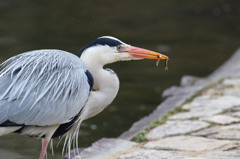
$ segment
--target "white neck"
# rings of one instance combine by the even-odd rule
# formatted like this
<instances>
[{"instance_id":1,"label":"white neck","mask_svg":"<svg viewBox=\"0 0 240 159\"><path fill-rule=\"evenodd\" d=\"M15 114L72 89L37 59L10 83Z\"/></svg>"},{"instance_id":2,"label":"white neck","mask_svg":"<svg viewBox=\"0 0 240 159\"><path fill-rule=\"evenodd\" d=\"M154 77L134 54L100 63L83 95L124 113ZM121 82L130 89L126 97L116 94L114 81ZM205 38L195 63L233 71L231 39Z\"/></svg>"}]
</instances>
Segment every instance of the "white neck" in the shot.
<instances>
[{"instance_id":1,"label":"white neck","mask_svg":"<svg viewBox=\"0 0 240 159\"><path fill-rule=\"evenodd\" d=\"M94 91L90 92L89 98L84 108L83 119L84 120L92 117L99 113L110 104L111 104L113 100L116 96L119 89L119 80L116 74L113 72L108 71L103 69L103 66L98 63L95 62L88 59L87 62L85 58L81 59L84 61L88 69L92 75L94 79L94 85L93 87Z\"/></svg>"}]
</instances>

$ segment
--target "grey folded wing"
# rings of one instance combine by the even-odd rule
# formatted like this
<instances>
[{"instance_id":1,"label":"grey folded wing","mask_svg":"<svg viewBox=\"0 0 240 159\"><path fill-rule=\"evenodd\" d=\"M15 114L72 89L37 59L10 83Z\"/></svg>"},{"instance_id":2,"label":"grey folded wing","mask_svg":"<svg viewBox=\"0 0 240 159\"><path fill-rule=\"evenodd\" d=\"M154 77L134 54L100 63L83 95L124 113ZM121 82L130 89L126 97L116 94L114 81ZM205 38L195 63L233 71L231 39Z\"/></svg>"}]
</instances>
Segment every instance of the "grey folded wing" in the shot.
<instances>
[{"instance_id":1,"label":"grey folded wing","mask_svg":"<svg viewBox=\"0 0 240 159\"><path fill-rule=\"evenodd\" d=\"M68 122L79 113L79 112L84 106L87 100L93 83L89 79L89 74L83 62L76 56L67 52L59 50L37 50L35 51L27 52L13 57L1 64L2 68L0 72L0 125L3 123L10 122L27 125L35 125L42 126L60 124Z\"/></svg>"}]
</instances>

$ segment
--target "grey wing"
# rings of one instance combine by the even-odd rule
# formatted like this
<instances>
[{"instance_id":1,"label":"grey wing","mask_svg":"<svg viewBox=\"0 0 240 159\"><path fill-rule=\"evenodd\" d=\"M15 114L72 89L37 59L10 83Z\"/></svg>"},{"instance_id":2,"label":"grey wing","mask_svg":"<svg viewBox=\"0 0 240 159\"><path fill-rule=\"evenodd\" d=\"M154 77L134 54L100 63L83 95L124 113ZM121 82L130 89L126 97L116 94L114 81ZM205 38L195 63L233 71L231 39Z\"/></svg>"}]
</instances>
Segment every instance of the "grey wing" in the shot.
<instances>
[{"instance_id":1,"label":"grey wing","mask_svg":"<svg viewBox=\"0 0 240 159\"><path fill-rule=\"evenodd\" d=\"M90 89L88 74L86 74L86 68L83 62L76 56L67 52L59 50L37 50L35 51L27 52L13 57L6 61L2 65L2 69L0 72L0 125L7 121L13 122L19 124L44 126L49 125L60 124L68 122L75 116L78 114L85 104L88 98Z\"/></svg>"}]
</instances>

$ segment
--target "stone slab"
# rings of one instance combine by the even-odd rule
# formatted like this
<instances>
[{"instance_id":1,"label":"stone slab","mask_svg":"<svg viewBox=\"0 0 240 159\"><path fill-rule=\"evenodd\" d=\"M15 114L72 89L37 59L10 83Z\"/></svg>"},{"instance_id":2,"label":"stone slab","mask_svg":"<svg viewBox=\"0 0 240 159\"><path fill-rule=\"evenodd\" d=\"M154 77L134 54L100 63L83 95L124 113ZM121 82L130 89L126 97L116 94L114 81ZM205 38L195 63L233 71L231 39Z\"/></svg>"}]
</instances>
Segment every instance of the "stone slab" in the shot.
<instances>
[{"instance_id":1,"label":"stone slab","mask_svg":"<svg viewBox=\"0 0 240 159\"><path fill-rule=\"evenodd\" d=\"M231 114L231 115L235 117L239 117L240 119L240 112L235 112Z\"/></svg>"},{"instance_id":2,"label":"stone slab","mask_svg":"<svg viewBox=\"0 0 240 159\"><path fill-rule=\"evenodd\" d=\"M240 92L239 88L235 88L224 92L224 95L235 96L236 97L240 97Z\"/></svg>"},{"instance_id":3,"label":"stone slab","mask_svg":"<svg viewBox=\"0 0 240 159\"><path fill-rule=\"evenodd\" d=\"M240 150L235 150L237 151L214 151L203 154L202 156L207 158L210 159L240 159Z\"/></svg>"},{"instance_id":4,"label":"stone slab","mask_svg":"<svg viewBox=\"0 0 240 159\"><path fill-rule=\"evenodd\" d=\"M210 127L212 128L208 128L192 133L190 134L194 136L199 136L206 137L210 135L216 134L217 132L214 128Z\"/></svg>"},{"instance_id":5,"label":"stone slab","mask_svg":"<svg viewBox=\"0 0 240 159\"><path fill-rule=\"evenodd\" d=\"M240 85L240 78L225 78L227 79L223 80L222 84L225 85L232 85L233 86Z\"/></svg>"},{"instance_id":6,"label":"stone slab","mask_svg":"<svg viewBox=\"0 0 240 159\"><path fill-rule=\"evenodd\" d=\"M240 119L238 118L233 117L226 115L213 115L215 116L205 117L200 119L200 120L205 121L212 122L218 124L227 125L225 124L230 124L238 122L240 122Z\"/></svg>"},{"instance_id":7,"label":"stone slab","mask_svg":"<svg viewBox=\"0 0 240 159\"><path fill-rule=\"evenodd\" d=\"M140 150L126 154L122 155L117 159L170 159L173 155L173 154L177 152L171 151L158 150L148 149L142 149Z\"/></svg>"},{"instance_id":8,"label":"stone slab","mask_svg":"<svg viewBox=\"0 0 240 159\"><path fill-rule=\"evenodd\" d=\"M199 77L187 75L185 75L181 78L180 85L183 86L187 86L195 84L199 79Z\"/></svg>"},{"instance_id":9,"label":"stone slab","mask_svg":"<svg viewBox=\"0 0 240 159\"><path fill-rule=\"evenodd\" d=\"M208 137L219 139L234 140L240 140L240 131L235 130L232 130L228 131L223 131L213 135L211 135Z\"/></svg>"},{"instance_id":10,"label":"stone slab","mask_svg":"<svg viewBox=\"0 0 240 159\"><path fill-rule=\"evenodd\" d=\"M208 109L204 109L200 107L200 108L189 111L190 112L180 113L176 114L170 117L169 118L169 119L174 120L181 120L192 119L206 116L210 116L222 113L225 110L221 109L214 109L216 108Z\"/></svg>"},{"instance_id":11,"label":"stone slab","mask_svg":"<svg viewBox=\"0 0 240 159\"><path fill-rule=\"evenodd\" d=\"M144 145L144 148L152 149L165 150L170 150L189 151L201 152L204 151L210 151L224 146L230 143L231 143L231 141L223 140L210 139L201 137L191 136L177 136L175 137L170 137L162 139L156 141L148 142L148 143Z\"/></svg>"},{"instance_id":12,"label":"stone slab","mask_svg":"<svg viewBox=\"0 0 240 159\"><path fill-rule=\"evenodd\" d=\"M240 124L238 123L239 124L234 124L226 126L222 126L221 129L224 130L239 130L240 132Z\"/></svg>"},{"instance_id":13,"label":"stone slab","mask_svg":"<svg viewBox=\"0 0 240 159\"><path fill-rule=\"evenodd\" d=\"M191 109L202 107L211 108L226 109L233 107L233 106L240 105L240 98L230 95L220 96L218 97L204 96L205 95L198 97L193 100L192 103L186 105L182 108Z\"/></svg>"},{"instance_id":14,"label":"stone slab","mask_svg":"<svg viewBox=\"0 0 240 159\"><path fill-rule=\"evenodd\" d=\"M198 97L192 102L183 106L184 109L188 109L190 110L189 112L179 113L169 117L169 119L176 120L190 119L193 118L206 117L216 115L222 113L226 110L232 108L232 107L240 104L240 98L239 98L232 96L223 96L216 98L212 98L208 96L200 96L202 97Z\"/></svg>"},{"instance_id":15,"label":"stone slab","mask_svg":"<svg viewBox=\"0 0 240 159\"><path fill-rule=\"evenodd\" d=\"M240 106L238 105L239 106L235 106L231 108L231 111L234 112L240 112ZM240 96L239 95L239 97L240 97Z\"/></svg>"},{"instance_id":16,"label":"stone slab","mask_svg":"<svg viewBox=\"0 0 240 159\"><path fill-rule=\"evenodd\" d=\"M168 159L207 159L209 158L201 157L192 157L184 156L181 156L177 157L173 157ZM166 159L167 159L167 158L166 157Z\"/></svg>"},{"instance_id":17,"label":"stone slab","mask_svg":"<svg viewBox=\"0 0 240 159\"><path fill-rule=\"evenodd\" d=\"M177 135L182 135L190 133L204 128L206 128L211 125L205 122L199 121L184 120L182 121L168 121L164 124L157 127L151 130L146 136L148 140L154 140L159 139L163 137Z\"/></svg>"},{"instance_id":18,"label":"stone slab","mask_svg":"<svg viewBox=\"0 0 240 159\"><path fill-rule=\"evenodd\" d=\"M183 155L177 151L160 150L148 149L142 149L140 150L126 154L121 155L120 157L112 158L113 159L206 159L208 158L202 157L192 157Z\"/></svg>"},{"instance_id":19,"label":"stone slab","mask_svg":"<svg viewBox=\"0 0 240 159\"><path fill-rule=\"evenodd\" d=\"M112 155L120 151L130 148L135 145L137 144L134 142L118 139L110 139L102 138L102 139L92 144L93 145L85 149L81 150L80 154L79 155L70 157L72 159L101 159L108 156Z\"/></svg>"}]
</instances>

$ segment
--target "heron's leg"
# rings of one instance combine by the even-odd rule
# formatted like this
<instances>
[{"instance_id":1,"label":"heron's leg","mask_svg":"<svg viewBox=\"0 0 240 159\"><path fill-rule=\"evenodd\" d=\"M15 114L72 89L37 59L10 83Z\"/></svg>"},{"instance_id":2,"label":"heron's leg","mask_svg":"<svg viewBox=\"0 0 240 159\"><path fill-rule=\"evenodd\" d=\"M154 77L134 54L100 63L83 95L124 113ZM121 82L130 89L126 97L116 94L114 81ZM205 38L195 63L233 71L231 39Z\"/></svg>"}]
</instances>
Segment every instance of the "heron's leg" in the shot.
<instances>
[{"instance_id":1,"label":"heron's leg","mask_svg":"<svg viewBox=\"0 0 240 159\"><path fill-rule=\"evenodd\" d=\"M45 157L48 145L48 142L45 138L43 144L42 148L39 159L44 159Z\"/></svg>"},{"instance_id":2,"label":"heron's leg","mask_svg":"<svg viewBox=\"0 0 240 159\"><path fill-rule=\"evenodd\" d=\"M43 143L42 148L39 159L44 159L45 157L48 145L48 144L50 141L52 137L52 136L56 130L59 126L60 125L54 125L56 126L52 126L52 128L49 132L45 134L45 137Z\"/></svg>"}]
</instances>

